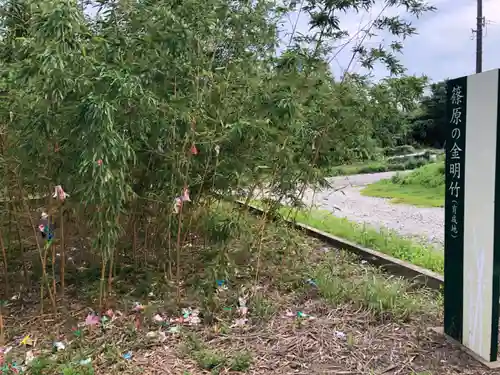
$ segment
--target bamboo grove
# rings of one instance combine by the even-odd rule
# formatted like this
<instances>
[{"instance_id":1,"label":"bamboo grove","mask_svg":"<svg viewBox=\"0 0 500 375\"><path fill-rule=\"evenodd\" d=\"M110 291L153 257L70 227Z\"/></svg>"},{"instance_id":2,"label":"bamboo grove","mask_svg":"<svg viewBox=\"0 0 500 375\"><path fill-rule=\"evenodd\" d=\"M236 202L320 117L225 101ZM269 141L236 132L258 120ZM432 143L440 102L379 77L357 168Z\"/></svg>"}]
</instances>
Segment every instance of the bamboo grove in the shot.
<instances>
[{"instance_id":1,"label":"bamboo grove","mask_svg":"<svg viewBox=\"0 0 500 375\"><path fill-rule=\"evenodd\" d=\"M101 1L90 4L67 0L11 0L2 2L0 134L0 168L2 172L0 243L2 255L3 300L17 291L38 288L41 301L49 301L54 309L71 282L73 257L82 257L88 266L99 266L101 305L112 294L114 274L125 264L154 265L168 280L181 282L186 240L190 242L203 224L199 213L206 215L219 203L239 198L251 200L253 193L264 185L273 196L298 202L306 186L320 186L330 166L354 159L359 150L370 150L377 146L377 120L382 124L390 113L400 116L400 104L406 100L411 106L422 91L426 80L407 76L375 85L362 76L331 70L328 60L347 37L338 18L342 11L364 11L378 5L376 1L354 0L337 2L310 0L298 5L267 0L241 1L223 0ZM397 76L405 72L396 59L402 45L395 42L389 47L366 48L361 42L378 31L390 30L396 40L411 36L416 30L400 17L378 17L365 31L367 36L352 44L353 59L369 70L378 61ZM284 29L283 21L300 7L310 20L310 35ZM433 9L420 0L386 0L384 7L400 7L417 16ZM214 238L201 240L200 252L214 242L222 242L232 223L221 223Z\"/></svg>"}]
</instances>

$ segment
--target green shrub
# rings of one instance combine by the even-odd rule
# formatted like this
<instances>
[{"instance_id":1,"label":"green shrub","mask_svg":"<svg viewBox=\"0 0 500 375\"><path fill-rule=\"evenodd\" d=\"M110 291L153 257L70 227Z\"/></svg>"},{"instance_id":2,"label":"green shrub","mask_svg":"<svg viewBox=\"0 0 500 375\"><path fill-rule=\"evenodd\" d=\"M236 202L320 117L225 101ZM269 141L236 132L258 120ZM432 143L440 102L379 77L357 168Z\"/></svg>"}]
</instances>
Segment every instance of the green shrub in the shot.
<instances>
[{"instance_id":1,"label":"green shrub","mask_svg":"<svg viewBox=\"0 0 500 375\"><path fill-rule=\"evenodd\" d=\"M416 151L416 150L413 146L409 145L401 145L403 146L398 146L384 149L384 155L387 156L396 156L409 154L417 152Z\"/></svg>"},{"instance_id":2,"label":"green shrub","mask_svg":"<svg viewBox=\"0 0 500 375\"><path fill-rule=\"evenodd\" d=\"M444 162L438 162L429 164L416 169L410 173L403 175L398 173L390 179L381 180L373 184L369 185L362 190L363 195L385 198L389 198L393 203L403 203L427 207L443 207L444 203L445 179L444 173L445 169Z\"/></svg>"},{"instance_id":3,"label":"green shrub","mask_svg":"<svg viewBox=\"0 0 500 375\"><path fill-rule=\"evenodd\" d=\"M407 175L400 179L398 183L404 185L418 185L431 188L439 187L444 186L445 180L445 167L444 163L432 163L416 169L411 173Z\"/></svg>"}]
</instances>

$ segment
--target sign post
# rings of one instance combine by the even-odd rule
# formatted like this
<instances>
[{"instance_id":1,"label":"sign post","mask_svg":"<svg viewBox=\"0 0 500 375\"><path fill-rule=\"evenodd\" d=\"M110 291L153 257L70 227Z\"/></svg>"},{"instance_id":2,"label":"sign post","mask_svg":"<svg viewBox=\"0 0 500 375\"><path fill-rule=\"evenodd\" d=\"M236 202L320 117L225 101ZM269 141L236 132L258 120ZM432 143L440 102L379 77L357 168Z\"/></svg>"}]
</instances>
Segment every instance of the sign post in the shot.
<instances>
[{"instance_id":1,"label":"sign post","mask_svg":"<svg viewBox=\"0 0 500 375\"><path fill-rule=\"evenodd\" d=\"M500 285L500 102L499 87L500 75L498 69L450 80L447 87L447 122L445 177L446 186L445 207L444 333L461 344L485 364L493 365L498 360L498 344Z\"/></svg>"}]
</instances>

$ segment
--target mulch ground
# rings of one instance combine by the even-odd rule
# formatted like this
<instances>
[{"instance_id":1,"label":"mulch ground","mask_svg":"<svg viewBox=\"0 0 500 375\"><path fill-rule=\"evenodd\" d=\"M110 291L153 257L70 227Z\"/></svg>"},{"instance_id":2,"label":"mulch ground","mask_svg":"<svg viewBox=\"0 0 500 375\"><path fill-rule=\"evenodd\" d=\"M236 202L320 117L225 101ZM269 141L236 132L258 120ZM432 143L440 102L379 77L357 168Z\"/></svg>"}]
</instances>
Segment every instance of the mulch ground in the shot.
<instances>
[{"instance_id":1,"label":"mulch ground","mask_svg":"<svg viewBox=\"0 0 500 375\"><path fill-rule=\"evenodd\" d=\"M271 374L318 375L322 374L355 375L445 375L500 374L500 370L487 369L439 335L429 329L441 324L441 318L413 317L412 321L403 323L381 318L364 309L357 309L350 305L332 306L313 298L298 300L294 297L282 296L288 303L281 303L279 309L266 321L249 309L248 322L242 326L228 329L235 317L216 318L198 325L179 324L181 332L171 332L176 323L160 324L152 319L159 311L166 321L179 317L161 310L161 304L139 313L129 312L131 307L113 306L115 316L92 327L84 324L90 310L84 302L60 303L68 309L56 315L49 313L40 316L39 307L27 301L10 301L11 305L3 309L5 330L2 348L13 348L4 357L15 361L16 366L0 374L14 374L20 369L29 352L36 358L52 358L58 367L47 367L33 374L39 375L62 374L61 365L76 366L78 372L66 372L67 374L90 375L89 369L100 375L128 374L161 375L234 374L243 372L230 371L224 364L214 369L203 369L200 362L186 346L186 337L194 333L206 350L226 358L243 351L251 353L251 365L245 373L260 375ZM54 342L64 343L64 349L51 355ZM29 334L31 346L20 343ZM304 312L315 318L297 316L298 311ZM50 311L49 303L44 311ZM67 256L74 256L69 250Z\"/></svg>"},{"instance_id":2,"label":"mulch ground","mask_svg":"<svg viewBox=\"0 0 500 375\"><path fill-rule=\"evenodd\" d=\"M403 323L395 323L388 318L384 320L363 309L355 309L348 305L332 308L318 300L309 300L289 310L284 306L267 321L261 321L249 311L247 323L242 326L224 330L224 321L216 319L215 323L194 325L182 323L159 324L152 319L156 309L139 313L117 314L110 321L87 327L84 322L89 310L77 304L72 305L73 310L56 316L49 314L28 319L25 311L22 318L11 315L6 320L7 344L13 347L10 355L20 363L30 350L36 357L50 352L54 341L63 342L66 348L57 353L59 363L78 363L86 359L96 374L108 375L115 374L206 374L217 373L222 374L239 373L220 366L216 371L201 368L195 357L185 348L186 335L196 335L206 350L228 357L235 353L246 351L251 353L252 362L247 374L364 374L436 375L461 374L500 374L500 370L487 369L439 335L428 329L440 323L426 319ZM33 341L32 346L26 346L19 343L28 333ZM61 370L52 368L36 374L60 374ZM168 330L175 325L181 327L180 332L172 332ZM296 312L299 308L306 316L298 317Z\"/></svg>"},{"instance_id":3,"label":"mulch ground","mask_svg":"<svg viewBox=\"0 0 500 375\"><path fill-rule=\"evenodd\" d=\"M244 350L252 352L253 364L247 374L337 374L342 375L353 374L420 374L444 375L453 374L500 374L500 370L491 370L487 369L458 348L446 341L443 336L435 333L429 329L433 322L425 321L404 324L376 321L370 313L361 310L355 311L346 306L331 310L319 303L313 303L303 309L316 318L300 320L289 316L283 311L265 324L250 325L231 334L214 334L213 330L207 329L200 332L204 339L204 345L211 350L228 354ZM158 347L139 353L134 359L135 363L143 369L145 374L209 374L211 371L200 369L194 360L179 353L179 342L174 339ZM222 369L220 373L238 373Z\"/></svg>"}]
</instances>

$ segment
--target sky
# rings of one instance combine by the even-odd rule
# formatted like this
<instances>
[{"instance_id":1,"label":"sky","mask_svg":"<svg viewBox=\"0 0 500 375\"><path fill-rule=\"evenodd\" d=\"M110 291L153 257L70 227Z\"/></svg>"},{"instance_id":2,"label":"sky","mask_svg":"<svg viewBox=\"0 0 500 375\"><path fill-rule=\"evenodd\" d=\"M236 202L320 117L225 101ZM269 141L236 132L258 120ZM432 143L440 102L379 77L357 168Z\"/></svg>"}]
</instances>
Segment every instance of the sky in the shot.
<instances>
[{"instance_id":1,"label":"sky","mask_svg":"<svg viewBox=\"0 0 500 375\"><path fill-rule=\"evenodd\" d=\"M407 69L407 74L419 76L425 74L434 82L449 78L454 78L475 73L476 40L472 38L472 29L476 29L476 15L477 5L476 0L429 0L429 4L438 8L435 12L423 14L419 19L412 18L403 8L386 11L388 15L399 15L412 22L417 29L418 34L403 41L404 47L400 60ZM483 0L483 14L486 19L486 27L483 33L483 71L500 67L500 0ZM353 35L378 15L382 9L383 0L369 13L351 14L341 15L340 20L341 27L348 30ZM347 67L352 54L345 48L330 65L336 76L340 76L342 71ZM388 34L380 34L364 44L368 47L375 47L381 43L387 43L395 39ZM297 25L297 31L306 33L308 29L308 15L301 13ZM375 79L379 79L388 75L387 71L381 66L376 66L373 73ZM285 29L291 30L297 19L298 13L293 13L284 24ZM350 71L361 73L366 72L357 64L351 67Z\"/></svg>"}]
</instances>

